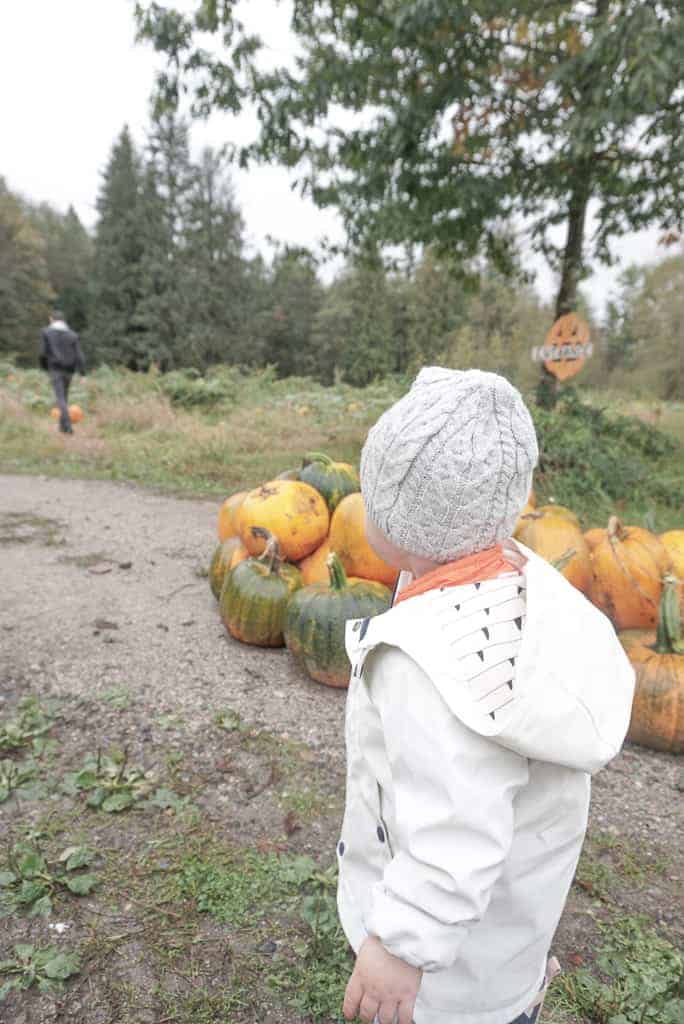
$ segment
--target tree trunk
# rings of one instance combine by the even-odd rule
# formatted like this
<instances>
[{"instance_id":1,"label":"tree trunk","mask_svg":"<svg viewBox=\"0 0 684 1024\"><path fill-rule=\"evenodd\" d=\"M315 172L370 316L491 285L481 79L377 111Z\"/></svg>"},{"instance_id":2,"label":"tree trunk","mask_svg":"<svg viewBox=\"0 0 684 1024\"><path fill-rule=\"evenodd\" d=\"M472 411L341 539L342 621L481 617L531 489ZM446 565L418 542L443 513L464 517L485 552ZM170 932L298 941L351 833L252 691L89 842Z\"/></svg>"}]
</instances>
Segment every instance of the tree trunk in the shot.
<instances>
[{"instance_id":1,"label":"tree trunk","mask_svg":"<svg viewBox=\"0 0 684 1024\"><path fill-rule=\"evenodd\" d=\"M582 269L582 259L585 223L590 191L589 171L584 169L580 182L574 188L569 202L566 241L562 262L561 281L556 301L555 318L575 310L577 303L577 292ZM545 408L553 408L557 402L559 381L542 364L541 375L537 390L537 404Z\"/></svg>"}]
</instances>

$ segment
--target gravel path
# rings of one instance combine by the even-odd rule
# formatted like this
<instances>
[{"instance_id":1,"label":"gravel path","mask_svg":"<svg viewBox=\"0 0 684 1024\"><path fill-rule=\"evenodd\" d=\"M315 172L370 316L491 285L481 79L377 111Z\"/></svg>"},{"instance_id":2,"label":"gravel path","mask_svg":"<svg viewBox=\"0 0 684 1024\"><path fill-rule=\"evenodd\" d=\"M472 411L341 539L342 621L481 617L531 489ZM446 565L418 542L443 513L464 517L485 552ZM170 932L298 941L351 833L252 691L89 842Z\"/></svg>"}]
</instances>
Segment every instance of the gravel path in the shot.
<instances>
[{"instance_id":1,"label":"gravel path","mask_svg":"<svg viewBox=\"0 0 684 1024\"><path fill-rule=\"evenodd\" d=\"M285 652L251 649L230 639L221 623L207 579L199 575L208 565L215 543L216 502L176 499L118 483L0 475L0 688L17 676L45 694L95 696L121 687L157 714L180 715L189 729L202 730L217 709L232 708L251 723L327 751L334 763L343 761L344 694L310 682Z\"/></svg>"}]
</instances>

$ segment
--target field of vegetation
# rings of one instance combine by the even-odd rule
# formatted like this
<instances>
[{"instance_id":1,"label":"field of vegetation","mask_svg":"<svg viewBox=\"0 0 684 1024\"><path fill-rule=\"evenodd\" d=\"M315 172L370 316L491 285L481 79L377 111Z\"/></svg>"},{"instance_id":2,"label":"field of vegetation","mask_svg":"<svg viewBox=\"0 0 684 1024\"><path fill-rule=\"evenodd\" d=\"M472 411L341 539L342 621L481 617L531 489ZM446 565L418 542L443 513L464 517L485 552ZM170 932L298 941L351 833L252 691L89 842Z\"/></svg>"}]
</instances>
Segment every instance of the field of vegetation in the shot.
<instances>
[{"instance_id":1,"label":"field of vegetation","mask_svg":"<svg viewBox=\"0 0 684 1024\"><path fill-rule=\"evenodd\" d=\"M46 374L0 363L0 468L7 472L31 472L134 481L176 493L223 496L274 477L283 470L298 465L306 451L325 451L340 459L356 462L367 430L383 410L405 390L409 380L394 377L361 389L342 384L328 387L306 378L278 378L272 369L244 372L232 367L217 367L203 375L190 371L136 373L102 366L82 382L75 378L70 400L81 405L86 416L73 437L62 437L48 414L54 401ZM541 501L555 501L573 508L585 528L604 524L614 511L627 521L659 531L680 527L684 495L684 403L642 400L598 392L583 396L568 388L556 411L533 410L540 440L541 458L536 484Z\"/></svg>"}]
</instances>

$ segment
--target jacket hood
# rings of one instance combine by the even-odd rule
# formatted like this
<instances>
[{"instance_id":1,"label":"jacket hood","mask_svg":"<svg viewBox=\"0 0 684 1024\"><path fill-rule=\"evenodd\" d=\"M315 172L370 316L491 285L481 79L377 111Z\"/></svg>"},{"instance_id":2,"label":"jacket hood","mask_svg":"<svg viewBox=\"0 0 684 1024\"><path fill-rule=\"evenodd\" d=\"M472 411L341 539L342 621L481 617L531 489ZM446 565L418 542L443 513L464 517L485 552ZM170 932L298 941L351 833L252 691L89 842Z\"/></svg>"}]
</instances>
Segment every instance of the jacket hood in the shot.
<instances>
[{"instance_id":1,"label":"jacket hood","mask_svg":"<svg viewBox=\"0 0 684 1024\"><path fill-rule=\"evenodd\" d=\"M526 757L592 773L603 767L621 748L629 724L635 675L609 620L547 562L518 543L527 560L521 570L526 586L526 612L510 695L504 706L493 711L472 696L464 673L449 641L449 612L473 585L432 591L399 604L378 617L347 624L347 650L356 672L361 672L365 656L382 642L403 649L430 677L452 712L469 728Z\"/></svg>"}]
</instances>

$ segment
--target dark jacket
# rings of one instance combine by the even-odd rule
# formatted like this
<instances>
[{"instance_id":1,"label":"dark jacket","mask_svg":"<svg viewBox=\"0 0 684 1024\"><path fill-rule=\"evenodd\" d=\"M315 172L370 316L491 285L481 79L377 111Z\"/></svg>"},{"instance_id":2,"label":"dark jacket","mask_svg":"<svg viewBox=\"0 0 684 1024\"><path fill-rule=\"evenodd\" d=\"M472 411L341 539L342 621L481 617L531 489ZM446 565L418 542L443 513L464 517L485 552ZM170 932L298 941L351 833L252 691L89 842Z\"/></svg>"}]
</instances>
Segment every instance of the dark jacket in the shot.
<instances>
[{"instance_id":1,"label":"dark jacket","mask_svg":"<svg viewBox=\"0 0 684 1024\"><path fill-rule=\"evenodd\" d=\"M51 370L55 369L70 372L76 371L82 374L85 372L85 365L78 335L65 324L59 323L59 327L54 323L42 331L40 357L40 364L43 369Z\"/></svg>"}]
</instances>

